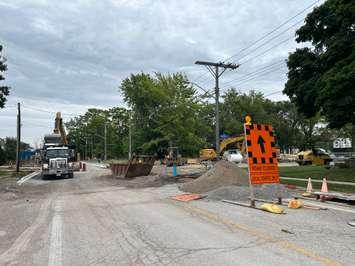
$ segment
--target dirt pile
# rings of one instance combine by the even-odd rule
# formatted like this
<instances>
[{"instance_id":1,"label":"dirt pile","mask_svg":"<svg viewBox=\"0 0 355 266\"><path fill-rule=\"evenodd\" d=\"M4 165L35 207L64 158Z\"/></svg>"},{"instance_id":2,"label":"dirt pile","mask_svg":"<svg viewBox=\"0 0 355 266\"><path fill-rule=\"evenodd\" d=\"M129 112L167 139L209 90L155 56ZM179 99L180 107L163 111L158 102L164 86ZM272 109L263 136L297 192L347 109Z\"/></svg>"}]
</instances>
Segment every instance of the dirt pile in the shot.
<instances>
[{"instance_id":1,"label":"dirt pile","mask_svg":"<svg viewBox=\"0 0 355 266\"><path fill-rule=\"evenodd\" d=\"M248 174L246 170L239 167L235 164L227 161L220 161L215 164L213 168L208 171L197 179L191 182L181 185L180 188L182 191L196 193L204 193L218 188L224 186L236 185L237 186L248 186Z\"/></svg>"},{"instance_id":2,"label":"dirt pile","mask_svg":"<svg viewBox=\"0 0 355 266\"><path fill-rule=\"evenodd\" d=\"M236 201L248 201L250 196L250 192L249 187L233 186L224 186L211 191L206 193L208 199L217 200L223 200L221 199ZM283 185L273 184L266 184L264 185L257 185L253 187L254 191L254 196L261 199L270 200L276 199L279 195L283 198L288 198L292 197L291 193Z\"/></svg>"}]
</instances>

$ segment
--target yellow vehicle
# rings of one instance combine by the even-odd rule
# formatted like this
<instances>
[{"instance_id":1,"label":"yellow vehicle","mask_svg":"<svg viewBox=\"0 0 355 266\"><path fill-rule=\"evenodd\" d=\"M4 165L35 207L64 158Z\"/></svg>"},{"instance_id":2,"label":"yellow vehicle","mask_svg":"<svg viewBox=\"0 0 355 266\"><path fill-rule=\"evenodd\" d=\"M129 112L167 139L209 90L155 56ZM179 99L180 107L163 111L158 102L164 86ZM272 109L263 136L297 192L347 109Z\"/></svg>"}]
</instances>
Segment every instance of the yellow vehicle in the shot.
<instances>
[{"instance_id":1,"label":"yellow vehicle","mask_svg":"<svg viewBox=\"0 0 355 266\"><path fill-rule=\"evenodd\" d=\"M199 157L201 161L205 161L209 160L214 161L212 160L217 160L219 156L221 156L223 152L228 146L229 145L234 144L241 152L243 154L245 150L244 137L244 135L237 135L239 136L231 137L227 138L220 141L220 148L218 152L218 154L215 149L210 148L202 149L199 152Z\"/></svg>"},{"instance_id":2,"label":"yellow vehicle","mask_svg":"<svg viewBox=\"0 0 355 266\"><path fill-rule=\"evenodd\" d=\"M297 155L297 158L296 162L300 165L328 165L332 160L332 159L327 152L323 149L317 148L313 149L299 152Z\"/></svg>"}]
</instances>

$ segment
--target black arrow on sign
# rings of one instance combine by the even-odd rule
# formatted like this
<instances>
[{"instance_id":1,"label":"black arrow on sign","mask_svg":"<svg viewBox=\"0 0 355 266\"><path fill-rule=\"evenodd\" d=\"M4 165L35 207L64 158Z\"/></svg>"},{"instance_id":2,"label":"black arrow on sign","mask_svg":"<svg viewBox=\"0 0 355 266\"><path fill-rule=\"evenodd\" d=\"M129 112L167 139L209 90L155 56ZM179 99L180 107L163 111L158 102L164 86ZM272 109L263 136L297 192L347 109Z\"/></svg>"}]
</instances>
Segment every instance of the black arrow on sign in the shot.
<instances>
[{"instance_id":1,"label":"black arrow on sign","mask_svg":"<svg viewBox=\"0 0 355 266\"><path fill-rule=\"evenodd\" d=\"M264 153L265 153L265 149L264 144L265 143L264 139L260 136L258 137L258 141L257 141L260 146L261 152Z\"/></svg>"}]
</instances>

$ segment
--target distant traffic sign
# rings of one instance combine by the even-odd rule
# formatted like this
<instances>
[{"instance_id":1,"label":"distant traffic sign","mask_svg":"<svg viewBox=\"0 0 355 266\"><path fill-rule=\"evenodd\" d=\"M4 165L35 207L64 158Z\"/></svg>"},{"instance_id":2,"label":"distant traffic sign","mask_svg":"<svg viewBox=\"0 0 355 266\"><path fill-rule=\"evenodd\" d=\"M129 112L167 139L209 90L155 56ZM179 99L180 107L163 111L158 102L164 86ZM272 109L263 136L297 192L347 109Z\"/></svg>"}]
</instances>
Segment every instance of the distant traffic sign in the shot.
<instances>
[{"instance_id":1,"label":"distant traffic sign","mask_svg":"<svg viewBox=\"0 0 355 266\"><path fill-rule=\"evenodd\" d=\"M273 129L271 125L252 124L250 125L245 124L245 134L248 158L249 173L251 185L252 184L279 183L280 181L278 168L277 155L275 145L275 141Z\"/></svg>"}]
</instances>

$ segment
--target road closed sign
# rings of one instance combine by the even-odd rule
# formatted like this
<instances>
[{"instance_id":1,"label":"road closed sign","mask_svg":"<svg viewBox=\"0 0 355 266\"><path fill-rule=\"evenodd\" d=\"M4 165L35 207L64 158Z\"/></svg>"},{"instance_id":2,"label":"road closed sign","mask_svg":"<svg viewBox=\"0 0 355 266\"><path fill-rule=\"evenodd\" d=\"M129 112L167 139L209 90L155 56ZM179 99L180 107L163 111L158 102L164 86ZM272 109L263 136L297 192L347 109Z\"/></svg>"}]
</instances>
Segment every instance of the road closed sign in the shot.
<instances>
[{"instance_id":1,"label":"road closed sign","mask_svg":"<svg viewBox=\"0 0 355 266\"><path fill-rule=\"evenodd\" d=\"M249 172L250 180L251 184L257 184L278 183L280 182L277 158L277 154L275 146L275 139L273 129L271 125L253 124L247 125L246 123L245 128L245 135L248 159Z\"/></svg>"}]
</instances>

